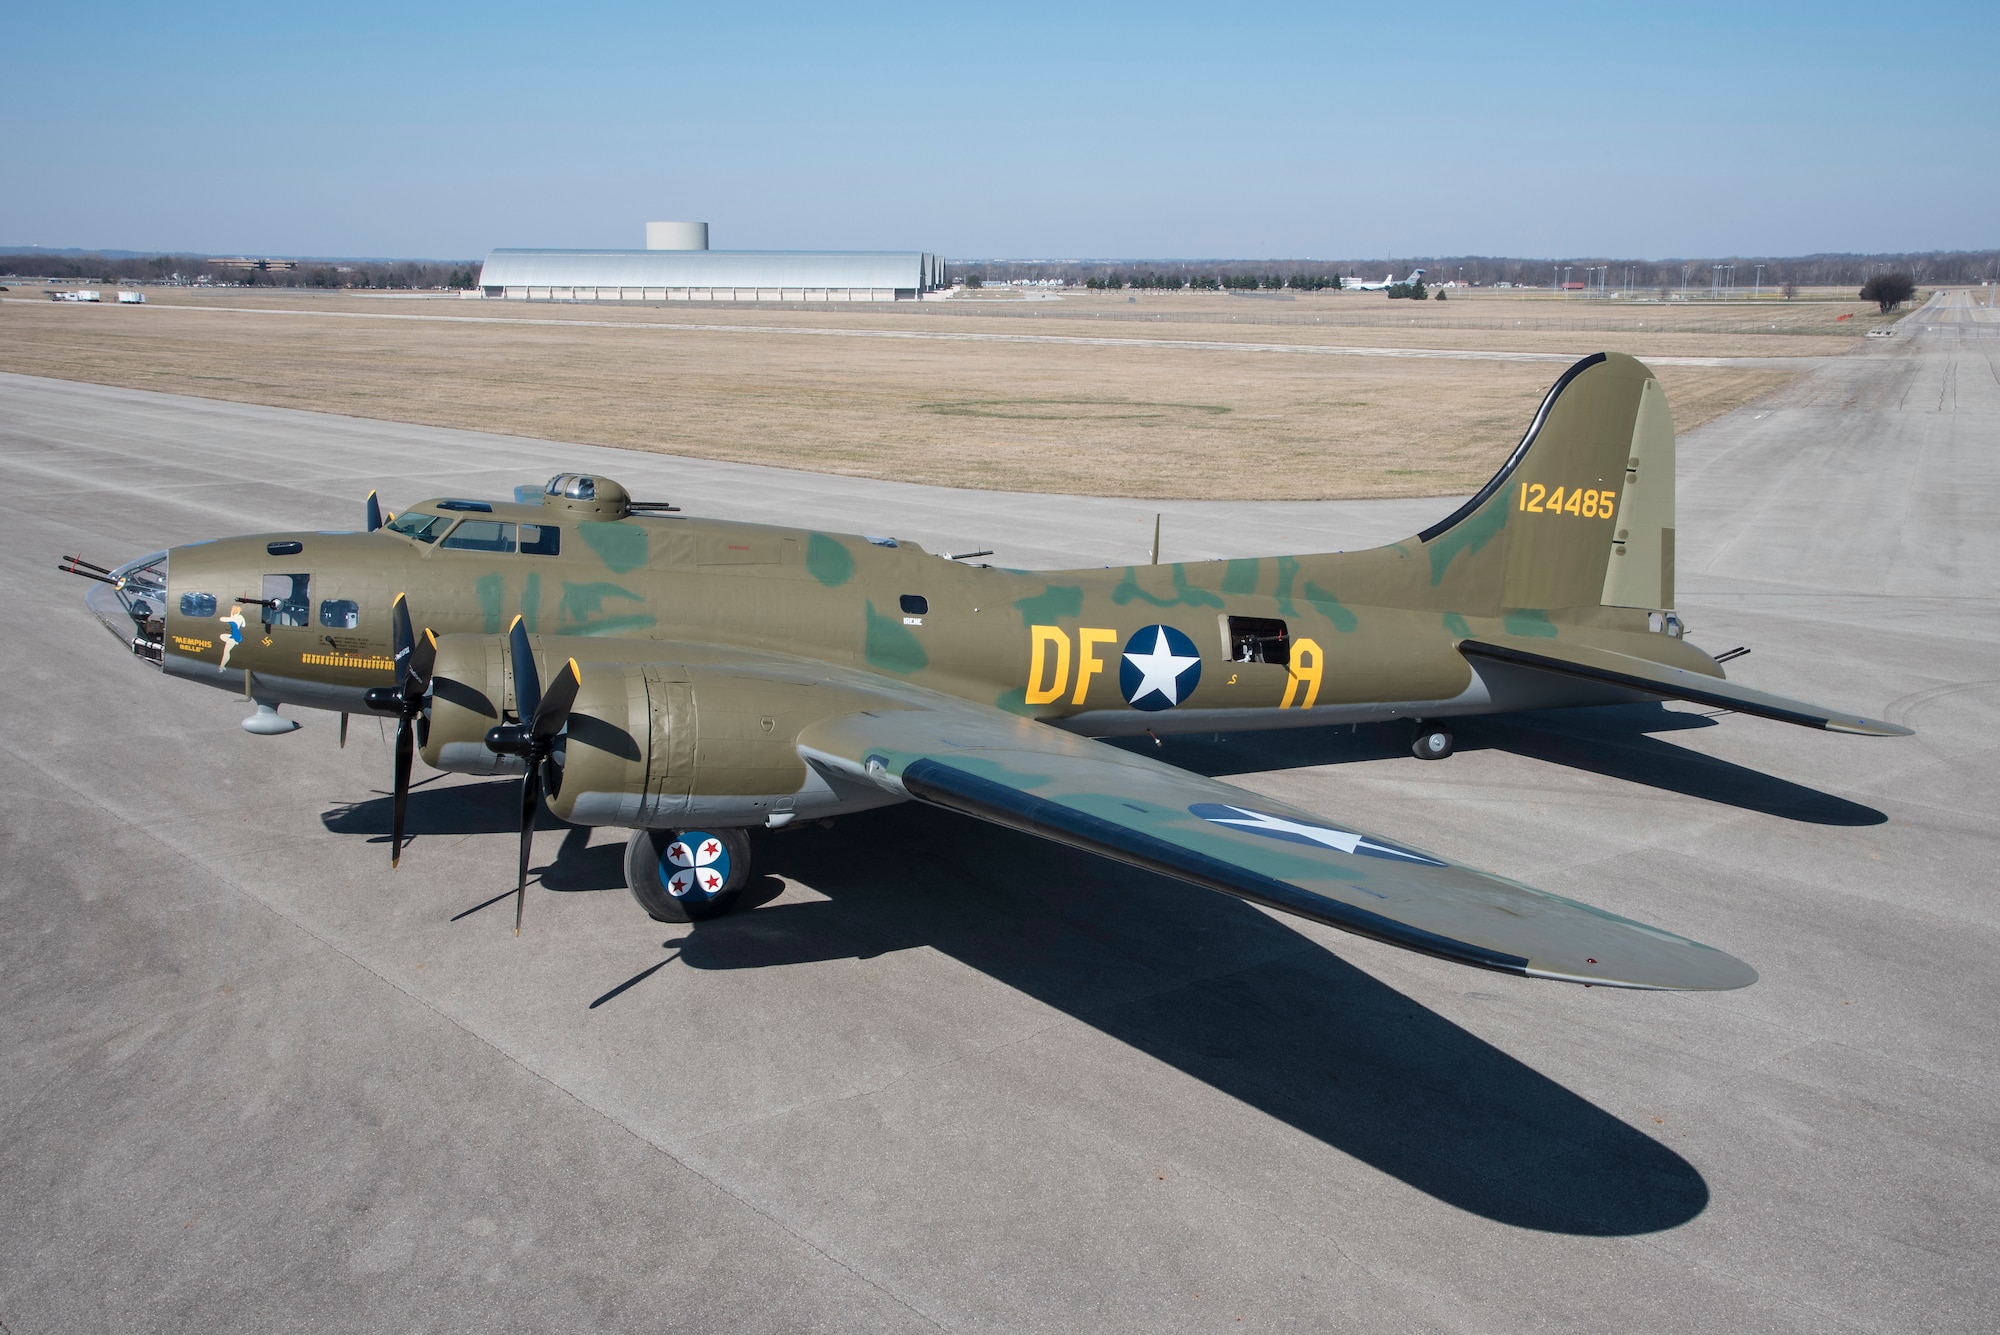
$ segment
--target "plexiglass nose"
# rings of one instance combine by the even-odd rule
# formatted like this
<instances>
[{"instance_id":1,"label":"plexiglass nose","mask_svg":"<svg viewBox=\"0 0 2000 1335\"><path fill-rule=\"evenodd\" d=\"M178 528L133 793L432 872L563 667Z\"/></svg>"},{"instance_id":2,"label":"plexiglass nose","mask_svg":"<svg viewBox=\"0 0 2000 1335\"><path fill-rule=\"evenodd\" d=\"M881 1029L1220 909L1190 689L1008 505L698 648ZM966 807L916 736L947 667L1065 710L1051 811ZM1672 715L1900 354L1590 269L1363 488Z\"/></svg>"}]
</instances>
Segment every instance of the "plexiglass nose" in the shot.
<instances>
[{"instance_id":1,"label":"plexiglass nose","mask_svg":"<svg viewBox=\"0 0 2000 1335\"><path fill-rule=\"evenodd\" d=\"M168 583L168 553L162 550L127 562L100 575L91 575L95 581L85 599L87 607L132 653L157 665L162 659Z\"/></svg>"}]
</instances>

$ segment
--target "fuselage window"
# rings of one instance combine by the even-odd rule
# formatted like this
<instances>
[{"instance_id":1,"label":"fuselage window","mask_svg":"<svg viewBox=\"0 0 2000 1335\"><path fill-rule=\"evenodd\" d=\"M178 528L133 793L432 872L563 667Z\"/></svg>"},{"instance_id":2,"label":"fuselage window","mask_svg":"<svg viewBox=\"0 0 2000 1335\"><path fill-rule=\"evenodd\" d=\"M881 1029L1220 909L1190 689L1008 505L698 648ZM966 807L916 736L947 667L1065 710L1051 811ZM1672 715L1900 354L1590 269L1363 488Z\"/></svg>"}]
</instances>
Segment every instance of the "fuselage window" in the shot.
<instances>
[{"instance_id":1,"label":"fuselage window","mask_svg":"<svg viewBox=\"0 0 2000 1335\"><path fill-rule=\"evenodd\" d=\"M214 617L217 611L217 599L213 594L198 592L182 593L179 603L180 614L184 617L203 619Z\"/></svg>"},{"instance_id":2,"label":"fuselage window","mask_svg":"<svg viewBox=\"0 0 2000 1335\"><path fill-rule=\"evenodd\" d=\"M351 600L329 599L320 602L319 619L321 626L338 629L354 629L358 627L359 615L358 602Z\"/></svg>"},{"instance_id":3,"label":"fuselage window","mask_svg":"<svg viewBox=\"0 0 2000 1335\"><path fill-rule=\"evenodd\" d=\"M1231 660L1240 663L1264 663L1288 665L1290 644L1286 622L1277 619L1242 617L1229 617L1228 622Z\"/></svg>"},{"instance_id":4,"label":"fuselage window","mask_svg":"<svg viewBox=\"0 0 2000 1335\"><path fill-rule=\"evenodd\" d=\"M520 537L519 550L526 554L555 556L559 554L560 544L560 529L552 525L521 524L519 529Z\"/></svg>"},{"instance_id":5,"label":"fuselage window","mask_svg":"<svg viewBox=\"0 0 2000 1335\"><path fill-rule=\"evenodd\" d=\"M436 542L452 521L451 517L413 512L407 512L392 519L386 526L388 530L427 544Z\"/></svg>"},{"instance_id":6,"label":"fuselage window","mask_svg":"<svg viewBox=\"0 0 2000 1335\"><path fill-rule=\"evenodd\" d=\"M905 614L915 616L922 616L928 613L928 604L926 596L905 594L900 597L900 603L901 611Z\"/></svg>"},{"instance_id":7,"label":"fuselage window","mask_svg":"<svg viewBox=\"0 0 2000 1335\"><path fill-rule=\"evenodd\" d=\"M515 525L511 522L469 519L461 522L442 544L444 549L493 553L510 553L516 550Z\"/></svg>"},{"instance_id":8,"label":"fuselage window","mask_svg":"<svg viewBox=\"0 0 2000 1335\"><path fill-rule=\"evenodd\" d=\"M262 623L267 626L305 627L311 624L310 575L302 574L265 575L262 580Z\"/></svg>"}]
</instances>

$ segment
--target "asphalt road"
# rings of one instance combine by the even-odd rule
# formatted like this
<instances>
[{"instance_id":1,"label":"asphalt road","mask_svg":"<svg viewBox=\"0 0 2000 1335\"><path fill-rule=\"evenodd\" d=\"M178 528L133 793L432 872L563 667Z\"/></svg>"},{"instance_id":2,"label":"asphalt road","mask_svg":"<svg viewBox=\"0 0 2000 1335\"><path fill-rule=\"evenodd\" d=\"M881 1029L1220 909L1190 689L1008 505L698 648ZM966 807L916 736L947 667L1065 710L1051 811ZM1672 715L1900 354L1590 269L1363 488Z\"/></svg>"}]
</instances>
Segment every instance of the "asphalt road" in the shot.
<instances>
[{"instance_id":1,"label":"asphalt road","mask_svg":"<svg viewBox=\"0 0 2000 1335\"><path fill-rule=\"evenodd\" d=\"M1679 541L1684 616L1704 647L1753 646L1736 679L1910 723L1914 739L1854 739L1691 709L1635 708L1466 722L1452 760L1413 761L1402 728L1169 741L1170 757L1348 821L1707 941L1755 964L1760 984L1723 995L1647 995L1515 980L1412 956L934 811L897 808L763 841L754 910L692 932L651 924L619 886L617 834L544 829L522 938L493 897L511 886L510 786L444 777L417 791L414 848L388 873L385 739L370 721L340 751L328 717L276 740L241 733L242 702L162 678L123 654L52 564L70 550L100 560L259 526L351 526L371 485L392 504L594 468L705 511L996 548L1010 565L1135 560L1164 510L1168 558L1358 545L1408 533L1450 502L1206 506L941 492L0 376L0 658L8 683L0 775L0 1320L7 1332L229 1330L1990 1330L2000 1291L2000 973L2000 576L2000 323L1951 298L1783 393L1683 439Z\"/></svg>"}]
</instances>

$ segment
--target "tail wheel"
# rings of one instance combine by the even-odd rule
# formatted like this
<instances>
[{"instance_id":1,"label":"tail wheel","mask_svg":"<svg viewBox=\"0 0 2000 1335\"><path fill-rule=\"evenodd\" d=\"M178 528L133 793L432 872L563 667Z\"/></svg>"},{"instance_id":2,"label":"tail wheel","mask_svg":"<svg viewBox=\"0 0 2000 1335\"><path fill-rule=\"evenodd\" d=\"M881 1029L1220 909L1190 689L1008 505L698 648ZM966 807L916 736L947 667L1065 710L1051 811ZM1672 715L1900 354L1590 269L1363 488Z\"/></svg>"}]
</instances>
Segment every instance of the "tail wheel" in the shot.
<instances>
[{"instance_id":1,"label":"tail wheel","mask_svg":"<svg viewBox=\"0 0 2000 1335\"><path fill-rule=\"evenodd\" d=\"M1435 725L1421 725L1418 730L1412 745L1413 754L1419 759L1432 760L1442 759L1452 754L1454 747L1453 737L1449 730Z\"/></svg>"},{"instance_id":2,"label":"tail wheel","mask_svg":"<svg viewBox=\"0 0 2000 1335\"><path fill-rule=\"evenodd\" d=\"M683 923L720 916L732 909L750 875L751 851L747 834L739 828L671 830L636 829L628 843L626 858L627 885L639 905L656 921Z\"/></svg>"}]
</instances>

